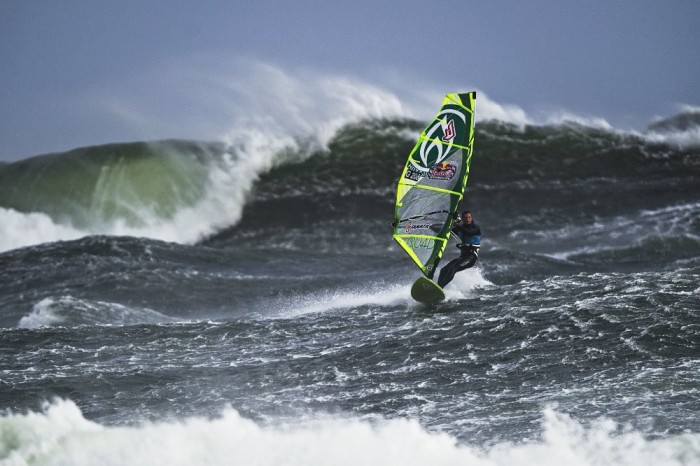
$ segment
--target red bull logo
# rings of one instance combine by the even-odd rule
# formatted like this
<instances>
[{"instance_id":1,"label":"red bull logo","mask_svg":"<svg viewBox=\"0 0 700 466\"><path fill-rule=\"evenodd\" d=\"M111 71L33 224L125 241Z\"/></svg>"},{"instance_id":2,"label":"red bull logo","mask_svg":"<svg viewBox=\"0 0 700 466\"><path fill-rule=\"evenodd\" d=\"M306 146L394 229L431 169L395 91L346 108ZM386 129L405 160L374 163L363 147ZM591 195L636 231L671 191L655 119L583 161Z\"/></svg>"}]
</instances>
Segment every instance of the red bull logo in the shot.
<instances>
[{"instance_id":1,"label":"red bull logo","mask_svg":"<svg viewBox=\"0 0 700 466\"><path fill-rule=\"evenodd\" d=\"M451 180L455 176L457 168L455 164L448 162L440 162L432 167L428 174L429 179L447 180Z\"/></svg>"}]
</instances>

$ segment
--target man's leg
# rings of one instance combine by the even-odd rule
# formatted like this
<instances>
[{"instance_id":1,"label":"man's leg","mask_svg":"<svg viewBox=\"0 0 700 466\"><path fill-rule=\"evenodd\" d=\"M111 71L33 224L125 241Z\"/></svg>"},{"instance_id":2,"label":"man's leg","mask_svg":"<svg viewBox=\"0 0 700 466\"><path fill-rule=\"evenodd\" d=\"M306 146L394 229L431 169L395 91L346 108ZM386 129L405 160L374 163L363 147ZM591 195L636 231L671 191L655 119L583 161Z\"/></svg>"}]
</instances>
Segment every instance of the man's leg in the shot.
<instances>
[{"instance_id":1,"label":"man's leg","mask_svg":"<svg viewBox=\"0 0 700 466\"><path fill-rule=\"evenodd\" d=\"M478 258L478 255L472 251L468 254L455 259L449 263L441 270L438 281L438 285L443 288L452 281L456 273L474 266Z\"/></svg>"}]
</instances>

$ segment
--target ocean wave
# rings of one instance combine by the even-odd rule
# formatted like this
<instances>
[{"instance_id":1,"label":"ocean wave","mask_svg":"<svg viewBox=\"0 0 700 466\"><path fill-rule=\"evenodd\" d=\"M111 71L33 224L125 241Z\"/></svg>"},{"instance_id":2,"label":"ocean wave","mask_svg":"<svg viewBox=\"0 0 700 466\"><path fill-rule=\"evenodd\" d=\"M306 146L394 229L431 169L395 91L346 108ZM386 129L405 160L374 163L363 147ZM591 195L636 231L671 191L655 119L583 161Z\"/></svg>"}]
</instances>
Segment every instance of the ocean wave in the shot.
<instances>
[{"instance_id":1,"label":"ocean wave","mask_svg":"<svg viewBox=\"0 0 700 466\"><path fill-rule=\"evenodd\" d=\"M700 145L700 108L691 106L682 106L679 113L669 118L663 119L654 123L649 126L649 130L645 136L650 142L671 144L686 148L693 148L697 149Z\"/></svg>"},{"instance_id":2,"label":"ocean wave","mask_svg":"<svg viewBox=\"0 0 700 466\"><path fill-rule=\"evenodd\" d=\"M22 239L25 227L9 231L10 222L0 222L0 237L4 238L1 251L44 242L97 234L138 236L182 243L193 243L238 222L250 191L260 175L277 165L302 161L315 151L324 150L339 128L363 118L380 118L401 113L401 107L396 98L379 89L338 78L319 78L316 88L306 87L306 93L314 91L314 97L298 92L287 93L287 86L302 80L279 80L279 72L259 64L261 74L255 82L260 82L263 77L276 84L262 92L270 101L239 102L243 118L237 118L235 126L216 143L168 140L104 145L39 156L0 166L0 214L13 220L12 225L38 223L37 217L21 218L36 214L45 216L38 231ZM276 111L271 114L266 104L274 104ZM267 113L254 113L261 106Z\"/></svg>"},{"instance_id":3,"label":"ocean wave","mask_svg":"<svg viewBox=\"0 0 700 466\"><path fill-rule=\"evenodd\" d=\"M420 121L394 118L356 121L338 120L318 134L301 137L275 128L274 122L243 125L224 142L166 141L106 145L41 156L0 166L0 250L90 235L124 235L191 244L238 225L245 212L253 217L281 219L286 226L297 222L302 211L306 217L335 220L345 209L356 218L389 218L397 175L422 126ZM637 204L674 195L666 188L662 195L655 194L672 183L683 193L692 191L693 176L700 168L700 158L695 150L659 138L578 123L521 126L490 120L476 124L476 147L468 193L490 190L490 199L516 212L521 206L509 205L533 193L531 204L543 203L543 193L559 193L548 197L545 203L561 199L560 211L575 202L583 204L616 192ZM604 203L598 208L615 210L615 204ZM689 124L690 132L700 128Z\"/></svg>"},{"instance_id":4,"label":"ocean wave","mask_svg":"<svg viewBox=\"0 0 700 466\"><path fill-rule=\"evenodd\" d=\"M217 418L189 418L174 422L146 423L129 427L111 427L87 420L73 401L55 400L40 413L6 414L0 419L3 435L0 439L0 462L5 465L112 464L181 464L222 465L226 464L351 465L361 464L444 465L559 465L563 463L582 465L692 465L700 461L700 434L690 433L649 440L639 433L621 427L609 419L601 419L587 425L548 408L543 412L541 438L523 440L520 444L500 443L492 446L464 445L448 434L428 431L414 420L403 419L366 421L350 418L312 417L278 425L262 425L243 417L230 407Z\"/></svg>"},{"instance_id":5,"label":"ocean wave","mask_svg":"<svg viewBox=\"0 0 700 466\"><path fill-rule=\"evenodd\" d=\"M183 243L192 243L238 221L248 194L260 173L271 168L278 148L264 148L253 134L248 133L246 143L233 146L221 144L178 141L108 145L37 157L0 167L0 216L4 221L0 223L3 250L50 241L74 239L83 236L100 234L145 237Z\"/></svg>"},{"instance_id":6,"label":"ocean wave","mask_svg":"<svg viewBox=\"0 0 700 466\"><path fill-rule=\"evenodd\" d=\"M35 305L31 313L21 318L18 327L23 328L35 328L57 326L100 325L126 325L173 322L173 319L156 311L144 308L140 309L132 308L119 304L100 301L93 301L75 298L70 296L66 296L56 299L47 297Z\"/></svg>"}]
</instances>

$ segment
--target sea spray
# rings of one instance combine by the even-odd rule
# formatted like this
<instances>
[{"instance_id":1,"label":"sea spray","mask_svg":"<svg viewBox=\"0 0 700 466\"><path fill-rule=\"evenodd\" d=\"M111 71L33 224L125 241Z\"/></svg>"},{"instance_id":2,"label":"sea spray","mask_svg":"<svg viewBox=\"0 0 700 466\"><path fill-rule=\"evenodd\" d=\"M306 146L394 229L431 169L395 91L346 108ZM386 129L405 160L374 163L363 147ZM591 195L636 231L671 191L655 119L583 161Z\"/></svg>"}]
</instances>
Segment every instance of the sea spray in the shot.
<instances>
[{"instance_id":1,"label":"sea spray","mask_svg":"<svg viewBox=\"0 0 700 466\"><path fill-rule=\"evenodd\" d=\"M550 409L544 410L541 439L526 439L521 442L479 446L460 442L445 433L427 431L418 422L404 419L366 421L349 418L320 417L300 419L296 423L260 424L243 417L231 407L214 419L194 417L172 422L146 423L129 427L104 426L85 419L77 406L69 400L56 400L44 408L43 413L8 414L0 418L0 465L60 465L128 464L213 465L242 464L275 465L423 465L549 465L596 466L693 465L700 461L700 435L687 433L656 440L646 439L636 432L623 429L608 419L601 419L586 426Z\"/></svg>"}]
</instances>

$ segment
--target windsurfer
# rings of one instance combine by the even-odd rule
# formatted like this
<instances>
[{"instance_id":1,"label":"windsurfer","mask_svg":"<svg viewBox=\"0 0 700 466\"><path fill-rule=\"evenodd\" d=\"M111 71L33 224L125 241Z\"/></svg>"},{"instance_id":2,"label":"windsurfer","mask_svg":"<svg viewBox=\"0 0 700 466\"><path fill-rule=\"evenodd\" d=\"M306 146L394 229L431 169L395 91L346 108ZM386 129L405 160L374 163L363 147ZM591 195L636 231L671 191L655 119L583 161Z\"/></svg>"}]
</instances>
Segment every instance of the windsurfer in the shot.
<instances>
[{"instance_id":1,"label":"windsurfer","mask_svg":"<svg viewBox=\"0 0 700 466\"><path fill-rule=\"evenodd\" d=\"M451 230L461 241L457 246L461 251L460 257L453 260L443 267L438 278L438 285L443 288L453 279L456 273L465 270L474 266L477 261L481 238L481 231L479 226L473 222L472 212L464 210L461 215L461 222L457 221Z\"/></svg>"}]
</instances>

